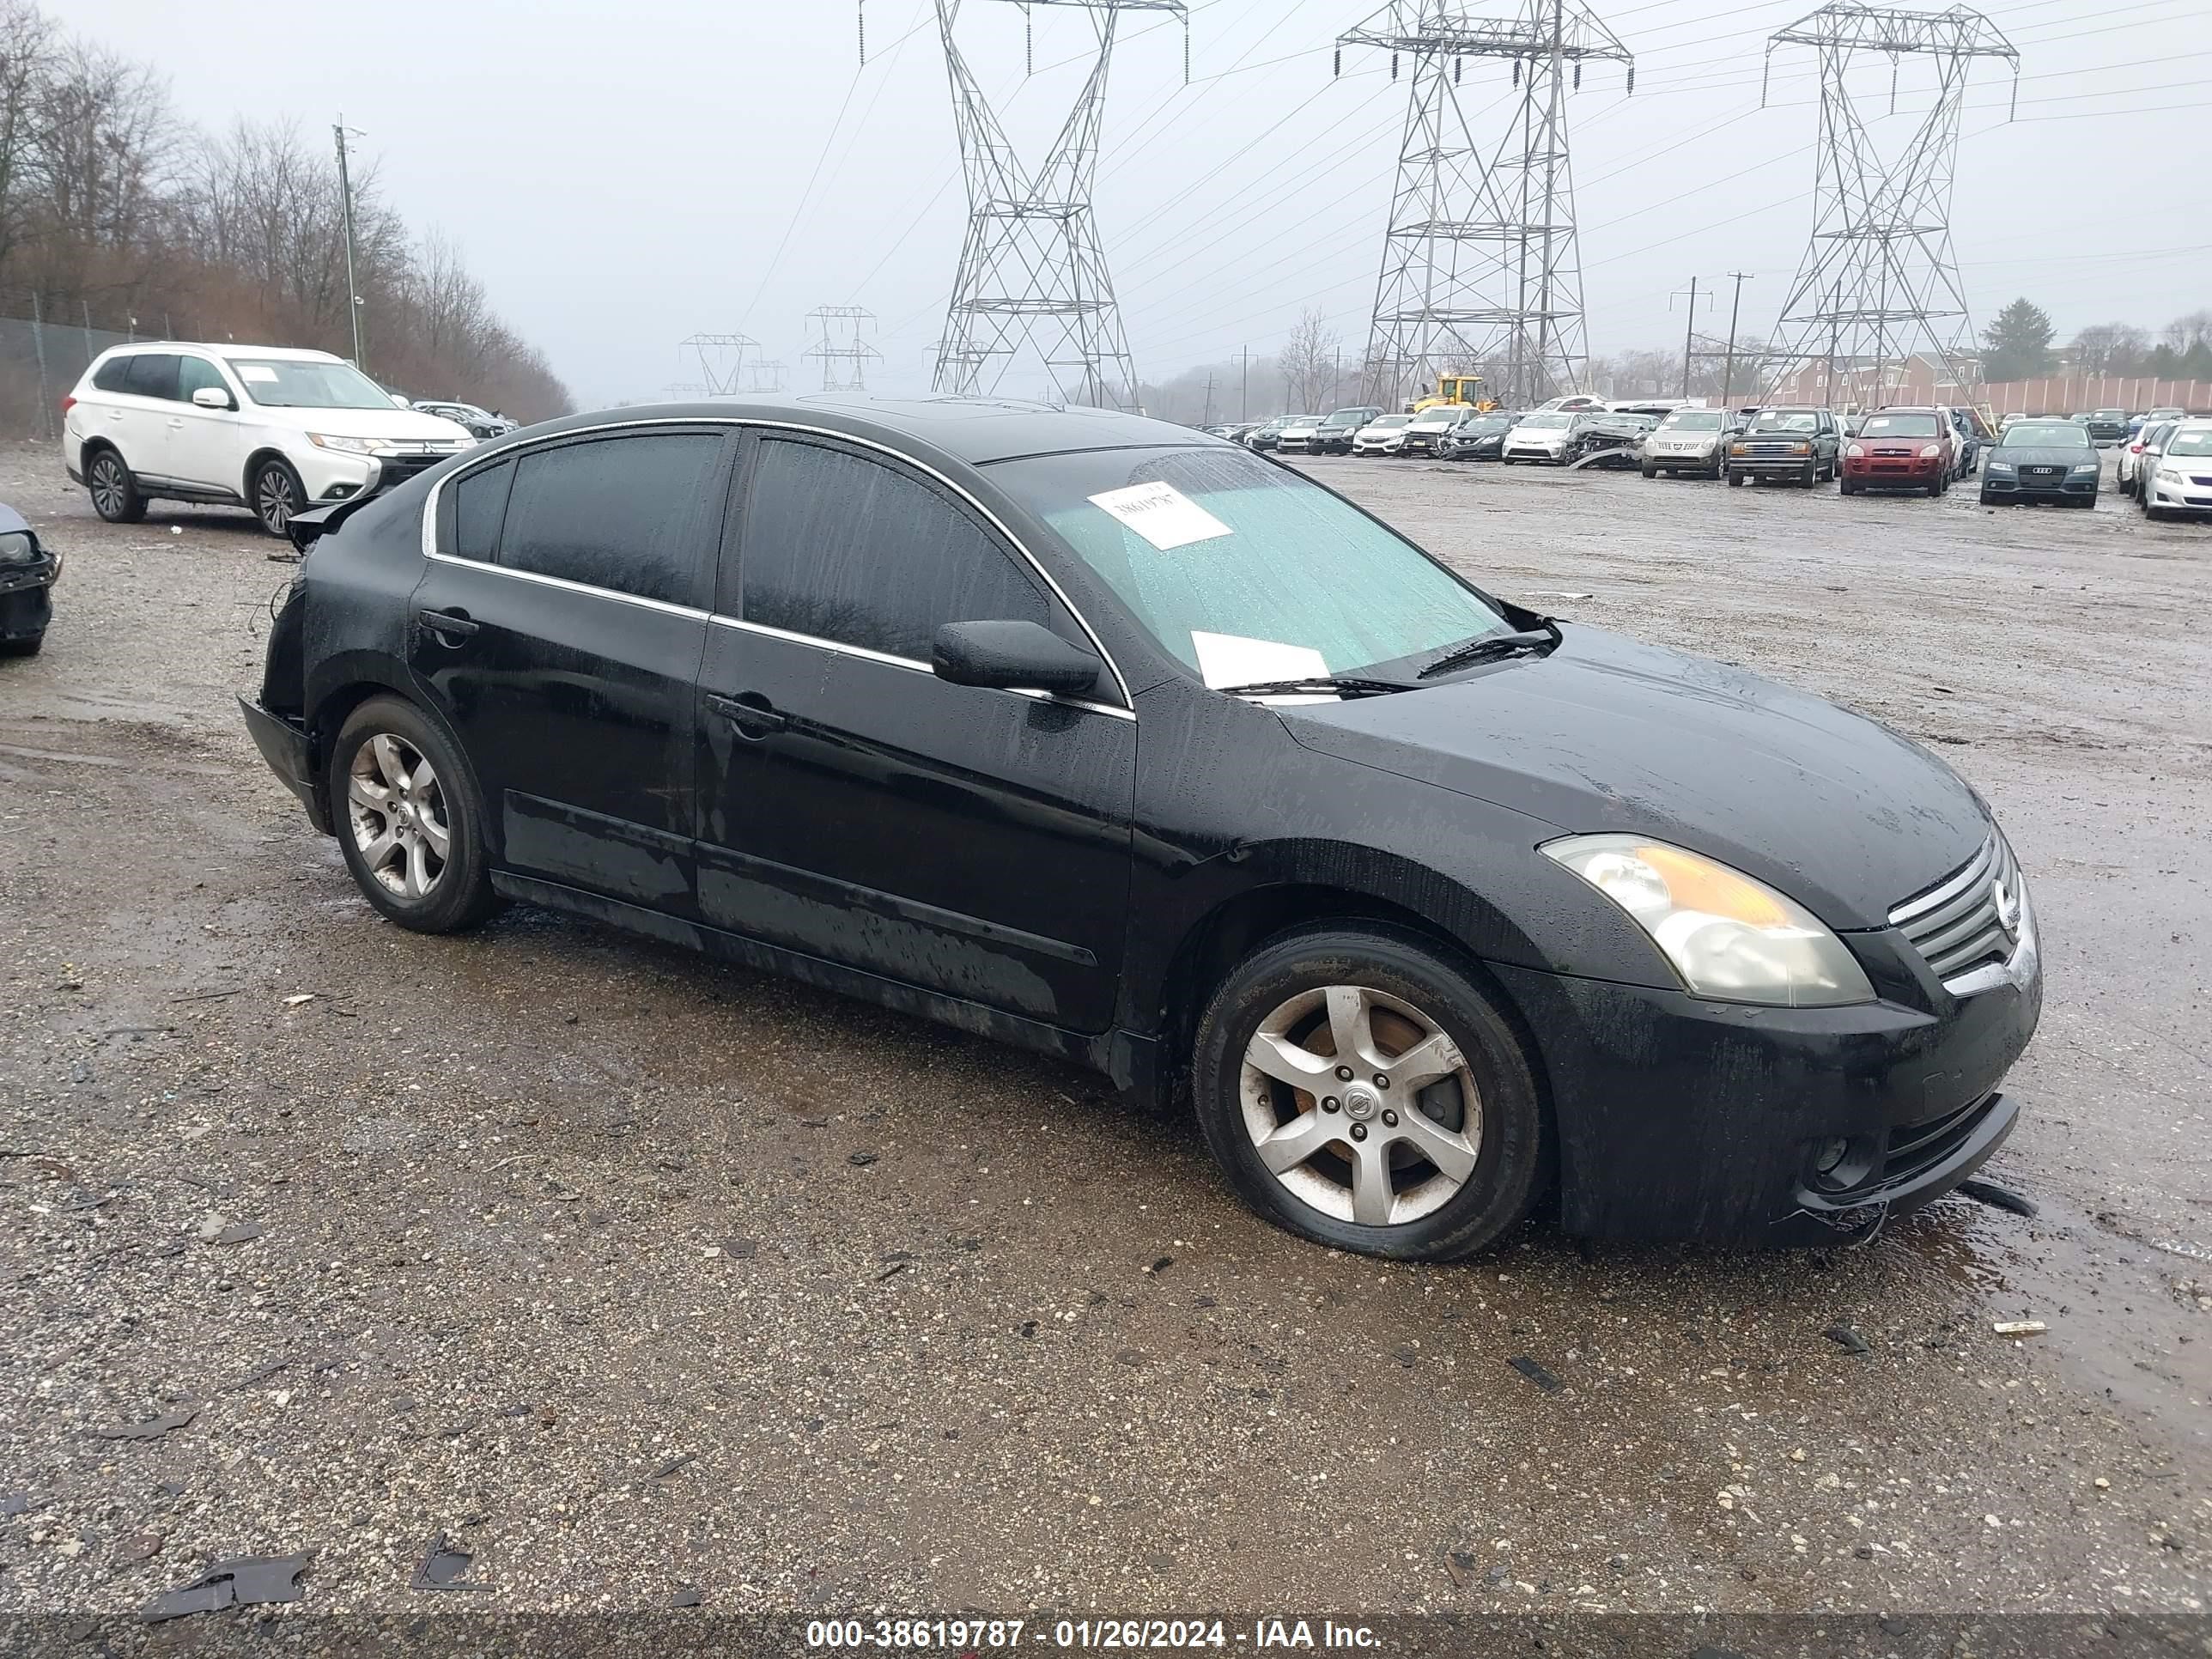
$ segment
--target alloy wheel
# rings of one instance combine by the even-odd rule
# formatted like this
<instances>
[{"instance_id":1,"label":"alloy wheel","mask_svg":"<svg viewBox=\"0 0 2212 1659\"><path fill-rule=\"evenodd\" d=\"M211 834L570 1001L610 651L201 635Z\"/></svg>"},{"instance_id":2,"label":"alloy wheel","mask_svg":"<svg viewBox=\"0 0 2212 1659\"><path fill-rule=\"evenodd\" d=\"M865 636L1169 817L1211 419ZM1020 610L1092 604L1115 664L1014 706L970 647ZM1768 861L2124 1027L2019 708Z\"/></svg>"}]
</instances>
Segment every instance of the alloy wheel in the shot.
<instances>
[{"instance_id":1,"label":"alloy wheel","mask_svg":"<svg viewBox=\"0 0 2212 1659\"><path fill-rule=\"evenodd\" d=\"M285 535L291 518L298 509L297 498L289 474L283 468L273 465L264 468L256 483L256 507L262 522L272 535Z\"/></svg>"},{"instance_id":2,"label":"alloy wheel","mask_svg":"<svg viewBox=\"0 0 2212 1659\"><path fill-rule=\"evenodd\" d=\"M1408 1001L1369 988L1334 985L1304 991L1282 1002L1262 1020L1245 1048L1239 1083L1243 1121L1261 1162L1293 1197L1334 1219L1368 1225L1400 1225L1431 1214L1452 1199L1474 1175L1482 1141L1481 1105L1468 1062L1437 1022Z\"/></svg>"},{"instance_id":3,"label":"alloy wheel","mask_svg":"<svg viewBox=\"0 0 2212 1659\"><path fill-rule=\"evenodd\" d=\"M443 791L429 760L405 739L387 732L374 736L358 746L349 767L348 817L356 851L368 874L392 894L410 901L422 901L435 889L445 871L451 844Z\"/></svg>"},{"instance_id":4,"label":"alloy wheel","mask_svg":"<svg viewBox=\"0 0 2212 1659\"><path fill-rule=\"evenodd\" d=\"M89 490L95 509L102 518L113 519L122 513L127 498L128 484L120 463L112 455L102 454L92 462Z\"/></svg>"}]
</instances>

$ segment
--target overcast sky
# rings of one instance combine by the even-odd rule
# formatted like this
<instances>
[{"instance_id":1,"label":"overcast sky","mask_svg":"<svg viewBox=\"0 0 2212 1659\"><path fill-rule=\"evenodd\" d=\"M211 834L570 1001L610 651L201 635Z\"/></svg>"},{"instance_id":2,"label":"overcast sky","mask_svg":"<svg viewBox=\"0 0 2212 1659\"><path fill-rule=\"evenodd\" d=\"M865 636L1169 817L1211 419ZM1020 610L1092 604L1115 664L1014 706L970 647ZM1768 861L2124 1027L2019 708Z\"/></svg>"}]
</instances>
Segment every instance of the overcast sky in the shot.
<instances>
[{"instance_id":1,"label":"overcast sky","mask_svg":"<svg viewBox=\"0 0 2212 1659\"><path fill-rule=\"evenodd\" d=\"M390 200L417 230L438 226L460 242L504 315L542 348L584 404L644 398L700 374L675 343L693 332L746 332L788 365L793 386L819 386L805 317L817 305L862 305L876 313L877 388L924 388L965 221L947 79L929 0L866 0L870 61L857 64L854 0L386 0L372 9L260 0L67 0L53 15L85 34L158 64L187 118L218 128L240 113L362 128ZM1382 55L1352 52L1333 79L1331 41L1380 0L1191 0L1189 86L1180 26L1126 17L1108 107L1097 210L1138 368L1150 380L1238 350L1276 347L1310 304L1324 308L1351 354L1364 344L1406 100ZM1968 93L1953 228L1976 324L2019 293L2047 307L2062 332L2114 319L2154 325L2212 302L2212 178L2200 161L2212 70L2212 4L2206 0L1997 0L1984 9L2021 52L2019 118L2006 125L2011 78L2001 63L1978 65ZM1681 288L1745 270L1744 326L1771 327L1810 232L1818 92L1809 48L1778 52L1767 107L1759 108L1764 36L1813 9L1811 0L1632 0L1595 8L1638 58L1632 98L1615 65L1594 66L1568 106L1589 343L1597 354L1680 341ZM1090 25L1073 9L1036 7L1036 76L1024 75L1022 12L1002 0L965 0L962 44L1019 145L1041 145L1064 114ZM1462 95L1469 112L1510 107L1507 69L1469 61ZM1925 109L1932 70L1905 61L1900 107ZM1022 372L1006 388L1033 392L1042 376Z\"/></svg>"}]
</instances>

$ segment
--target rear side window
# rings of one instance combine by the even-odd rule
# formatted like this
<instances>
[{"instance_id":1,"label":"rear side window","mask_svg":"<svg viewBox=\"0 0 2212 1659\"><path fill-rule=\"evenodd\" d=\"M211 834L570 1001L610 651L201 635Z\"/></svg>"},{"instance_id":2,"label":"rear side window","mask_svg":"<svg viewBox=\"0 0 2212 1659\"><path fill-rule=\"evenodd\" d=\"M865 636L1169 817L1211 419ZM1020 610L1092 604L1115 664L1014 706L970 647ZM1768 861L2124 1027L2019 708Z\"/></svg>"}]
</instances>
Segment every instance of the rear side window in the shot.
<instances>
[{"instance_id":1,"label":"rear side window","mask_svg":"<svg viewBox=\"0 0 2212 1659\"><path fill-rule=\"evenodd\" d=\"M794 441L763 439L750 482L741 549L741 615L746 621L926 663L938 628L953 621L1030 620L1073 639L1081 635L1049 594L987 530L944 494L908 474L842 450ZM726 570L723 608L730 605Z\"/></svg>"},{"instance_id":2,"label":"rear side window","mask_svg":"<svg viewBox=\"0 0 2212 1659\"><path fill-rule=\"evenodd\" d=\"M171 353L141 353L131 359L125 390L133 395L174 400L178 398L178 358Z\"/></svg>"},{"instance_id":3,"label":"rear side window","mask_svg":"<svg viewBox=\"0 0 2212 1659\"><path fill-rule=\"evenodd\" d=\"M672 604L696 605L702 526L714 521L704 500L716 474L723 440L708 434L651 434L611 437L535 450L519 460L499 541L499 562L504 566Z\"/></svg>"},{"instance_id":4,"label":"rear side window","mask_svg":"<svg viewBox=\"0 0 2212 1659\"><path fill-rule=\"evenodd\" d=\"M516 465L511 459L465 474L453 487L454 503L451 550L459 557L488 562L495 559Z\"/></svg>"},{"instance_id":5,"label":"rear side window","mask_svg":"<svg viewBox=\"0 0 2212 1659\"><path fill-rule=\"evenodd\" d=\"M111 392L119 392L125 389L126 380L133 358L128 356L112 358L102 364L94 374L93 385L95 389Z\"/></svg>"}]
</instances>

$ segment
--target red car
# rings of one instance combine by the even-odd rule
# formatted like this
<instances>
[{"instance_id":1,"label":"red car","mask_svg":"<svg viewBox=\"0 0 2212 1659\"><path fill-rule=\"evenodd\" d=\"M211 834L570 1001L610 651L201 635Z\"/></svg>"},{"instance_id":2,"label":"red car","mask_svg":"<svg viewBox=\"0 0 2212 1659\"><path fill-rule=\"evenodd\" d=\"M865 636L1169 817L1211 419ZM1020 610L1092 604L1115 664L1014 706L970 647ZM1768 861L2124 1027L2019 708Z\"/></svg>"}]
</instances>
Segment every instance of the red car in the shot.
<instances>
[{"instance_id":1,"label":"red car","mask_svg":"<svg viewBox=\"0 0 2212 1659\"><path fill-rule=\"evenodd\" d=\"M1948 409L1937 406L1887 408L1866 416L1856 436L1845 447L1839 489L1846 495L1870 489L1924 489L1931 497L1944 495L1958 466L1957 433Z\"/></svg>"}]
</instances>

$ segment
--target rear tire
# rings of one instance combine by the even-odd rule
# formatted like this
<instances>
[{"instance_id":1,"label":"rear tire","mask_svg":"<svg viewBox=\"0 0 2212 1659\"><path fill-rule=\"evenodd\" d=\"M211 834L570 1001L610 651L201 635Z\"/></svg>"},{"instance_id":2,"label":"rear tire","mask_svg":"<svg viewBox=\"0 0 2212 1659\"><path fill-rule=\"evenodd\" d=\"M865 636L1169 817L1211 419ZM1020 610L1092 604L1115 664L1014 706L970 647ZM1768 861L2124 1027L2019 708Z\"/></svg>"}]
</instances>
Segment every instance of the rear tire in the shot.
<instances>
[{"instance_id":1,"label":"rear tire","mask_svg":"<svg viewBox=\"0 0 2212 1659\"><path fill-rule=\"evenodd\" d=\"M370 904L390 921L416 932L444 934L480 924L496 907L483 831L485 813L471 769L456 744L418 708L397 696L377 696L362 704L345 720L332 747L325 780L331 814L348 867Z\"/></svg>"},{"instance_id":2,"label":"rear tire","mask_svg":"<svg viewBox=\"0 0 2212 1659\"><path fill-rule=\"evenodd\" d=\"M1380 923L1300 928L1263 945L1234 969L1212 998L1200 1024L1193 1054L1192 1091L1203 1133L1241 1199L1276 1225L1329 1247L1395 1259L1444 1261L1480 1251L1526 1218L1545 1184L1547 1138L1534 1075L1510 1022L1457 961L1415 936ZM1334 1064L1341 1031L1362 1054L1350 1079L1340 1079Z\"/></svg>"},{"instance_id":3,"label":"rear tire","mask_svg":"<svg viewBox=\"0 0 2212 1659\"><path fill-rule=\"evenodd\" d=\"M103 447L96 452L86 465L86 483L94 511L106 522L128 525L143 521L147 512L148 499L139 491L135 477L117 451Z\"/></svg>"},{"instance_id":4,"label":"rear tire","mask_svg":"<svg viewBox=\"0 0 2212 1659\"><path fill-rule=\"evenodd\" d=\"M39 654L43 644L44 635L32 637L9 641L0 641L0 657L27 658Z\"/></svg>"}]
</instances>

